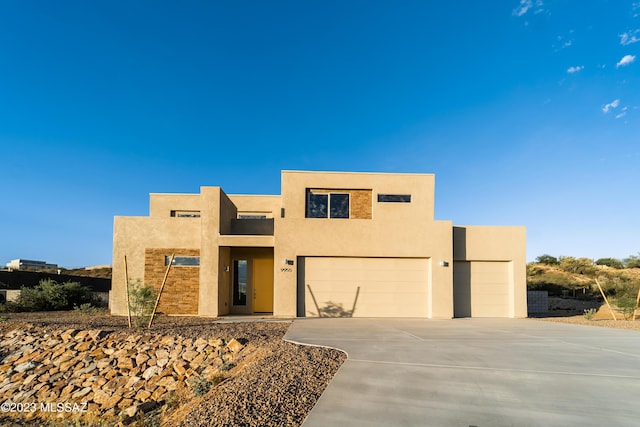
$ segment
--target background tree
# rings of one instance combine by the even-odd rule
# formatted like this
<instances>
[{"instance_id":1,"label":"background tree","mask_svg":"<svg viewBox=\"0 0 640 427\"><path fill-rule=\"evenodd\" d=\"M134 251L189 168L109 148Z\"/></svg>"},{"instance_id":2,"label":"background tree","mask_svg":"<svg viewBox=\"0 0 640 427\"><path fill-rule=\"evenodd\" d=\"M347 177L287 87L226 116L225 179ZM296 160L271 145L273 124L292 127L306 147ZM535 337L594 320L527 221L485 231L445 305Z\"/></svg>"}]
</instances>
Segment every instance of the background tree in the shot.
<instances>
[{"instance_id":1,"label":"background tree","mask_svg":"<svg viewBox=\"0 0 640 427\"><path fill-rule=\"evenodd\" d=\"M557 258L547 254L542 254L544 255L541 255L536 258L536 262L547 265L557 265L559 264L559 260Z\"/></svg>"},{"instance_id":2,"label":"background tree","mask_svg":"<svg viewBox=\"0 0 640 427\"><path fill-rule=\"evenodd\" d=\"M620 269L624 268L623 262L620 260L616 258L601 258L597 260L596 259L595 264L600 265L606 266L618 269Z\"/></svg>"},{"instance_id":3,"label":"background tree","mask_svg":"<svg viewBox=\"0 0 640 427\"><path fill-rule=\"evenodd\" d=\"M559 266L562 270L570 273L588 275L592 275L596 273L596 268L592 259L586 258L560 257Z\"/></svg>"},{"instance_id":4,"label":"background tree","mask_svg":"<svg viewBox=\"0 0 640 427\"><path fill-rule=\"evenodd\" d=\"M639 255L631 255L627 258L624 259L624 266L627 268L640 268L640 252Z\"/></svg>"}]
</instances>

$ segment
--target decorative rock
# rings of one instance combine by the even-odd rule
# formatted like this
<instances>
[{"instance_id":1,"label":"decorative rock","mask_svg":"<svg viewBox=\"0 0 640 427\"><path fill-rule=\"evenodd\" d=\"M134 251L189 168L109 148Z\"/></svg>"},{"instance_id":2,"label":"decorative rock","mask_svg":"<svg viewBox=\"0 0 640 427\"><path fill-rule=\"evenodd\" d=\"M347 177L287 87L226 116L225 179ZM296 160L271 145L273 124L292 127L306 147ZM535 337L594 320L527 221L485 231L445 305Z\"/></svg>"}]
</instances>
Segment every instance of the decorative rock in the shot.
<instances>
[{"instance_id":1,"label":"decorative rock","mask_svg":"<svg viewBox=\"0 0 640 427\"><path fill-rule=\"evenodd\" d=\"M209 376L219 373L215 366L221 364L223 359L230 359L245 346L236 340L210 339L192 339L154 334L146 335L131 335L130 331L110 332L99 330L56 330L43 333L41 329L30 327L19 331L14 330L0 337L0 347L5 358L0 361L0 401L10 399L14 400L52 402L87 402L87 410L102 417L121 414L130 416L151 410L172 391L187 392L189 378L205 373ZM59 413L55 417L63 419L70 415Z\"/></svg>"},{"instance_id":2,"label":"decorative rock","mask_svg":"<svg viewBox=\"0 0 640 427\"><path fill-rule=\"evenodd\" d=\"M182 353L182 359L189 361L193 360L198 354L196 351L191 350L187 350Z\"/></svg>"},{"instance_id":3,"label":"decorative rock","mask_svg":"<svg viewBox=\"0 0 640 427\"><path fill-rule=\"evenodd\" d=\"M176 373L181 376L184 376L186 372L188 365L185 361L181 360L178 360L173 363L173 368Z\"/></svg>"},{"instance_id":4,"label":"decorative rock","mask_svg":"<svg viewBox=\"0 0 640 427\"><path fill-rule=\"evenodd\" d=\"M157 359L168 359L169 357L169 352L165 349L160 349L155 352L155 354Z\"/></svg>"},{"instance_id":5,"label":"decorative rock","mask_svg":"<svg viewBox=\"0 0 640 427\"><path fill-rule=\"evenodd\" d=\"M111 409L115 407L122 399L122 397L116 394L112 396L102 405L103 409Z\"/></svg>"},{"instance_id":6,"label":"decorative rock","mask_svg":"<svg viewBox=\"0 0 640 427\"><path fill-rule=\"evenodd\" d=\"M135 376L131 376L128 380L124 387L127 389L128 389L132 387L141 380L141 377Z\"/></svg>"},{"instance_id":7,"label":"decorative rock","mask_svg":"<svg viewBox=\"0 0 640 427\"><path fill-rule=\"evenodd\" d=\"M78 399L83 397L87 395L92 391L91 387L86 387L84 388L79 390L72 394L71 397L73 399Z\"/></svg>"},{"instance_id":8,"label":"decorative rock","mask_svg":"<svg viewBox=\"0 0 640 427\"><path fill-rule=\"evenodd\" d=\"M39 365L39 363L31 361L27 362L25 362L20 364L14 368L14 372L15 371L19 373L25 372L29 370L33 369Z\"/></svg>"},{"instance_id":9,"label":"decorative rock","mask_svg":"<svg viewBox=\"0 0 640 427\"><path fill-rule=\"evenodd\" d=\"M143 353L138 353L135 358L136 364L138 366L142 365L143 364L147 361L149 360L149 356Z\"/></svg>"},{"instance_id":10,"label":"decorative rock","mask_svg":"<svg viewBox=\"0 0 640 427\"><path fill-rule=\"evenodd\" d=\"M110 395L105 392L101 390L94 390L94 396L93 401L97 404L102 406L110 397Z\"/></svg>"},{"instance_id":11,"label":"decorative rock","mask_svg":"<svg viewBox=\"0 0 640 427\"><path fill-rule=\"evenodd\" d=\"M135 399L139 401L145 401L150 397L152 393L146 390L139 390L135 396Z\"/></svg>"},{"instance_id":12,"label":"decorative rock","mask_svg":"<svg viewBox=\"0 0 640 427\"><path fill-rule=\"evenodd\" d=\"M118 359L117 366L118 368L127 369L131 369L135 367L136 365L136 359L129 357L122 357Z\"/></svg>"},{"instance_id":13,"label":"decorative rock","mask_svg":"<svg viewBox=\"0 0 640 427\"><path fill-rule=\"evenodd\" d=\"M150 378L154 376L159 372L161 371L161 368L158 366L152 366L143 372L142 376L145 380L149 380Z\"/></svg>"},{"instance_id":14,"label":"decorative rock","mask_svg":"<svg viewBox=\"0 0 640 427\"><path fill-rule=\"evenodd\" d=\"M233 353L237 353L238 352L244 348L244 345L239 342L235 339L232 339L227 345L226 347L230 349Z\"/></svg>"}]
</instances>

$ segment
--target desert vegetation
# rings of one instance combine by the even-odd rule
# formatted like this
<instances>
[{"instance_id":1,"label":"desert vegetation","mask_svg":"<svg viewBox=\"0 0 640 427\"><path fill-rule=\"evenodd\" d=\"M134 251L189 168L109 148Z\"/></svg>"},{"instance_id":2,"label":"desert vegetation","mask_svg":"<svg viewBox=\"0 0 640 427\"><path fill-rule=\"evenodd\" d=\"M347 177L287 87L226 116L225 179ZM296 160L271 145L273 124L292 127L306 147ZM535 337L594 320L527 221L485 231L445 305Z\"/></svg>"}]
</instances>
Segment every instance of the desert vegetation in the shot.
<instances>
[{"instance_id":1,"label":"desert vegetation","mask_svg":"<svg viewBox=\"0 0 640 427\"><path fill-rule=\"evenodd\" d=\"M635 310L638 293L640 286L640 255L631 255L625 259L610 258L601 258L596 260L582 257L561 256L557 257L547 254L543 254L527 265L527 286L529 290L547 290L550 296L569 297L586 300L603 300L597 285L599 283L604 293L611 301L625 318L630 318Z\"/></svg>"},{"instance_id":2,"label":"desert vegetation","mask_svg":"<svg viewBox=\"0 0 640 427\"><path fill-rule=\"evenodd\" d=\"M21 287L20 294L16 301L3 303L0 307L0 312L29 312L70 310L77 309L85 311L100 304L93 295L89 288L77 282L70 282L59 283L50 279L42 279L36 287Z\"/></svg>"}]
</instances>

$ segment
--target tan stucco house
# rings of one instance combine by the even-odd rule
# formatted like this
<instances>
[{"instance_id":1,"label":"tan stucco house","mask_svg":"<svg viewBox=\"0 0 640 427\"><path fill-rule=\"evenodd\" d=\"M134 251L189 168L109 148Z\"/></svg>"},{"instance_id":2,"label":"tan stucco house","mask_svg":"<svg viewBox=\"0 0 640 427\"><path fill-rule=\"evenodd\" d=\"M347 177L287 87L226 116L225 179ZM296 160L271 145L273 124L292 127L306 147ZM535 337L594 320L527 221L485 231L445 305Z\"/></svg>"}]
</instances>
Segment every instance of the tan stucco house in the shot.
<instances>
[{"instance_id":1,"label":"tan stucco house","mask_svg":"<svg viewBox=\"0 0 640 427\"><path fill-rule=\"evenodd\" d=\"M157 311L169 314L215 316L234 314L270 313L283 317L323 316L452 318L457 317L527 317L525 270L525 227L453 226L452 221L434 220L434 174L402 174L282 171L280 195L228 195L219 187L201 187L199 194L151 194L149 217L116 217L114 223L113 277L110 307L114 315L126 315L125 258L130 282L138 279L158 289L169 271Z\"/></svg>"}]
</instances>

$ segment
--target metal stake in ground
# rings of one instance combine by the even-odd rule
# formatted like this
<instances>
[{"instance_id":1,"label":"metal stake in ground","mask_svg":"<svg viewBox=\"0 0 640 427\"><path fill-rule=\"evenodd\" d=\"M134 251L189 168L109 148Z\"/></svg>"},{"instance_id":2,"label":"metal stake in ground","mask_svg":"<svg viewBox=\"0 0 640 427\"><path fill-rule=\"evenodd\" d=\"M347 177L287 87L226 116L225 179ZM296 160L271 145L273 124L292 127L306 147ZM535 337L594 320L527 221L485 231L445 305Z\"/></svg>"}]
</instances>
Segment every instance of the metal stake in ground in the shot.
<instances>
[{"instance_id":1,"label":"metal stake in ground","mask_svg":"<svg viewBox=\"0 0 640 427\"><path fill-rule=\"evenodd\" d=\"M612 315L613 319L617 321L617 319L613 310L610 305L602 288L597 278L595 280L599 290L605 301L605 302L609 309Z\"/></svg>"},{"instance_id":2,"label":"metal stake in ground","mask_svg":"<svg viewBox=\"0 0 640 427\"><path fill-rule=\"evenodd\" d=\"M639 288L634 311L632 319L633 320L635 321L636 317L636 313L638 309L638 307L640 303L640 288Z\"/></svg>"},{"instance_id":3,"label":"metal stake in ground","mask_svg":"<svg viewBox=\"0 0 640 427\"><path fill-rule=\"evenodd\" d=\"M160 289L158 293L158 295L148 326L149 329L151 326L159 303L163 288L164 288L169 272L174 260L175 254L172 254L169 261Z\"/></svg>"}]
</instances>

